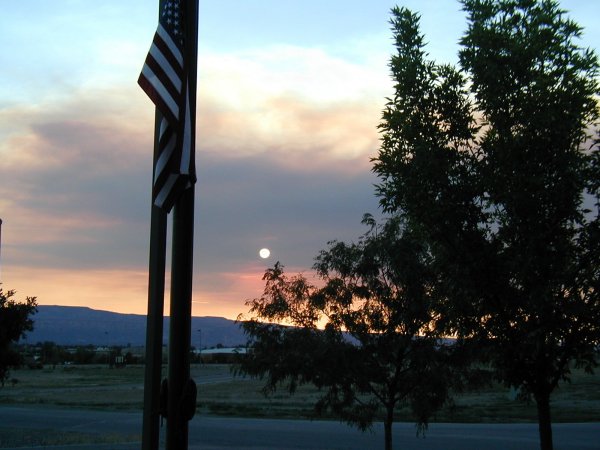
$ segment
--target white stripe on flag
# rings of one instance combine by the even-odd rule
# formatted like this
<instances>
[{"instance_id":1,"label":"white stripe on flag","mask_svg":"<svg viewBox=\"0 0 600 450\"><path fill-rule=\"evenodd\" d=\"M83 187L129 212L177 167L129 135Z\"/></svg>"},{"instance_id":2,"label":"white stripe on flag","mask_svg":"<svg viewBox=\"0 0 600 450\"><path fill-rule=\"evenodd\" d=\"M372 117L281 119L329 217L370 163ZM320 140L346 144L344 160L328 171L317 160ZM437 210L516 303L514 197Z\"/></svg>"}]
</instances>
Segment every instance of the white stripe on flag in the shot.
<instances>
[{"instance_id":1,"label":"white stripe on flag","mask_svg":"<svg viewBox=\"0 0 600 450\"><path fill-rule=\"evenodd\" d=\"M182 86L180 77L164 55L157 46L153 43L151 47L149 52L158 64L164 71L167 76L179 94L181 91L181 86Z\"/></svg>"},{"instance_id":2,"label":"white stripe on flag","mask_svg":"<svg viewBox=\"0 0 600 450\"><path fill-rule=\"evenodd\" d=\"M159 22L156 33L158 34L165 43L181 67L183 67L183 56L178 46L174 42L169 34L163 27Z\"/></svg>"},{"instance_id":3,"label":"white stripe on flag","mask_svg":"<svg viewBox=\"0 0 600 450\"><path fill-rule=\"evenodd\" d=\"M165 103L175 118L179 120L179 109L176 101L172 97L168 91L164 86L159 77L151 70L149 66L144 65L142 72L144 76L157 92L159 96Z\"/></svg>"},{"instance_id":4,"label":"white stripe on flag","mask_svg":"<svg viewBox=\"0 0 600 450\"><path fill-rule=\"evenodd\" d=\"M191 140L192 134L190 113L189 94L189 85L186 84L187 88L185 116L184 121L185 119L183 134L182 152L181 156L180 169L181 173L188 175L190 174L191 144Z\"/></svg>"},{"instance_id":5,"label":"white stripe on flag","mask_svg":"<svg viewBox=\"0 0 600 450\"><path fill-rule=\"evenodd\" d=\"M154 181L155 183L164 170L168 163L170 158L173 153L176 146L177 136L173 132L170 138L166 145L164 145L158 158L156 162L155 168L155 172ZM167 122L164 118L161 122L161 129L160 136L164 133L163 124L167 124Z\"/></svg>"},{"instance_id":6,"label":"white stripe on flag","mask_svg":"<svg viewBox=\"0 0 600 450\"><path fill-rule=\"evenodd\" d=\"M156 197L155 201L155 205L162 208L167 198L170 193L178 178L178 175L171 174L168 178L164 184L162 188Z\"/></svg>"}]
</instances>

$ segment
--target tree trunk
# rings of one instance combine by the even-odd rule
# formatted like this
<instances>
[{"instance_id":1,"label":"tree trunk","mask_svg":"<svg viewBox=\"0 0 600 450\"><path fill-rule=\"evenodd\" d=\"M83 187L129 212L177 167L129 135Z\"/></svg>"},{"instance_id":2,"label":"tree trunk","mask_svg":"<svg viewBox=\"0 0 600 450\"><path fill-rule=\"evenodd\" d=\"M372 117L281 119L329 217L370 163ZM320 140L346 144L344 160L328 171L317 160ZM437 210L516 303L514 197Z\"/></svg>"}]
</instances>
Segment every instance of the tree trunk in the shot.
<instances>
[{"instance_id":1,"label":"tree trunk","mask_svg":"<svg viewBox=\"0 0 600 450\"><path fill-rule=\"evenodd\" d=\"M535 395L536 404L537 404L540 445L541 450L553 450L552 429L550 407L550 392L542 392Z\"/></svg>"},{"instance_id":2,"label":"tree trunk","mask_svg":"<svg viewBox=\"0 0 600 450\"><path fill-rule=\"evenodd\" d=\"M384 421L384 432L385 446L385 450L392 450L392 432L393 414L394 410L393 406L386 406L386 417Z\"/></svg>"}]
</instances>

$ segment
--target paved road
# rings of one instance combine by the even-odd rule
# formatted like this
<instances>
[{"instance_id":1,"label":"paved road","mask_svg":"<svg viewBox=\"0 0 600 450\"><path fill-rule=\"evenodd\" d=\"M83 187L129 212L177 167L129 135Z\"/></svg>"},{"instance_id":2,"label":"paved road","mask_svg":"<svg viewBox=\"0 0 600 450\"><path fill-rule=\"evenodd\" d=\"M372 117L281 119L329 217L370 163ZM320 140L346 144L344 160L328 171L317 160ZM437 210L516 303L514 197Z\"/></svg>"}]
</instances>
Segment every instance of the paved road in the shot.
<instances>
[{"instance_id":1,"label":"paved road","mask_svg":"<svg viewBox=\"0 0 600 450\"><path fill-rule=\"evenodd\" d=\"M198 416L190 422L189 450L359 450L383 448L383 431L380 423L372 433L363 433L338 422L321 421L244 419ZM394 426L394 448L414 450L537 450L539 447L536 424L469 425L465 424L431 424L425 438L416 438L414 424L400 423ZM114 412L48 408L14 407L0 406L0 422L3 427L29 428L51 428L56 430L130 435L139 433L141 429L141 414L132 412ZM586 424L554 424L555 450L600 450L600 423ZM138 442L123 445L67 446L68 450L127 450L140 448ZM58 449L61 447L43 447L49 449Z\"/></svg>"}]
</instances>

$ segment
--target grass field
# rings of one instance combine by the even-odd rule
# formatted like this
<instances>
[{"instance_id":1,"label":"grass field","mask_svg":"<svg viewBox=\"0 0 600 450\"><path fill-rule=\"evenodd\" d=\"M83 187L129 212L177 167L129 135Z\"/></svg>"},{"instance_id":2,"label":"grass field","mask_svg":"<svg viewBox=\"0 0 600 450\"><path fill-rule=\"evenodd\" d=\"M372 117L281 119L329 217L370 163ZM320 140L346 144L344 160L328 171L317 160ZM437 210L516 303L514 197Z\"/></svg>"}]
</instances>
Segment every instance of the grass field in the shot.
<instances>
[{"instance_id":1,"label":"grass field","mask_svg":"<svg viewBox=\"0 0 600 450\"><path fill-rule=\"evenodd\" d=\"M0 391L0 412L2 405L44 405L74 408L141 411L143 407L143 385L144 369L141 365L117 369L104 366L62 366L54 369L31 370L25 369L11 372L11 379ZM302 418L312 417L312 406L318 397L318 391L310 386L303 386L292 396L282 390L267 398L261 393L262 381L253 379L233 378L228 365L193 365L192 376L198 384L198 414L203 415L221 415L243 417ZM448 407L439 412L433 421L458 422L536 422L535 406L514 400L507 389L497 385L481 391L464 393L456 398L454 407ZM600 376L575 372L572 383L565 385L555 392L552 404L553 422L583 422L600 420ZM46 429L16 429L4 427L0 423L0 448L84 444L109 444L119 442L138 442L140 436L106 435L62 431ZM396 417L397 421L412 421L408 410L399 410Z\"/></svg>"},{"instance_id":2,"label":"grass field","mask_svg":"<svg viewBox=\"0 0 600 450\"><path fill-rule=\"evenodd\" d=\"M40 404L82 408L94 408L112 410L141 410L143 406L143 382L144 370L142 366L133 366L117 369L104 366L63 366L53 369L30 370L26 369L10 372L13 382L9 381L0 391L0 404ZM192 365L192 376L198 384L198 414L250 417L302 418L311 416L313 405L318 396L316 389L309 386L302 386L293 396L282 390L269 397L264 397L260 391L262 384L260 380L231 377L229 365ZM454 422L533 422L537 421L535 405L514 400L509 391L501 386L496 385L479 392L469 392L456 396L454 407L448 407L439 412L433 421ZM600 420L600 376L576 371L572 383L561 386L552 396L553 422L583 422ZM412 421L407 410L399 410L397 416L398 421Z\"/></svg>"}]
</instances>

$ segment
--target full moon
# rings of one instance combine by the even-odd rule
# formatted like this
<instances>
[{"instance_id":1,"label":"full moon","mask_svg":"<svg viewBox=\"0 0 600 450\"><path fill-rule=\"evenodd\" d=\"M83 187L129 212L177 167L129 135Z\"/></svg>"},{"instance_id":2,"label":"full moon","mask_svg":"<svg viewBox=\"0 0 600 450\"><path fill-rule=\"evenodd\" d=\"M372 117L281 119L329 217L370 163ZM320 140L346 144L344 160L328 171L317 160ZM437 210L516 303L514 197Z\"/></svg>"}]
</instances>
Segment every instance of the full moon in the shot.
<instances>
[{"instance_id":1,"label":"full moon","mask_svg":"<svg viewBox=\"0 0 600 450\"><path fill-rule=\"evenodd\" d=\"M264 259L268 258L270 255L270 250L267 248L261 248L259 252L259 256Z\"/></svg>"}]
</instances>

